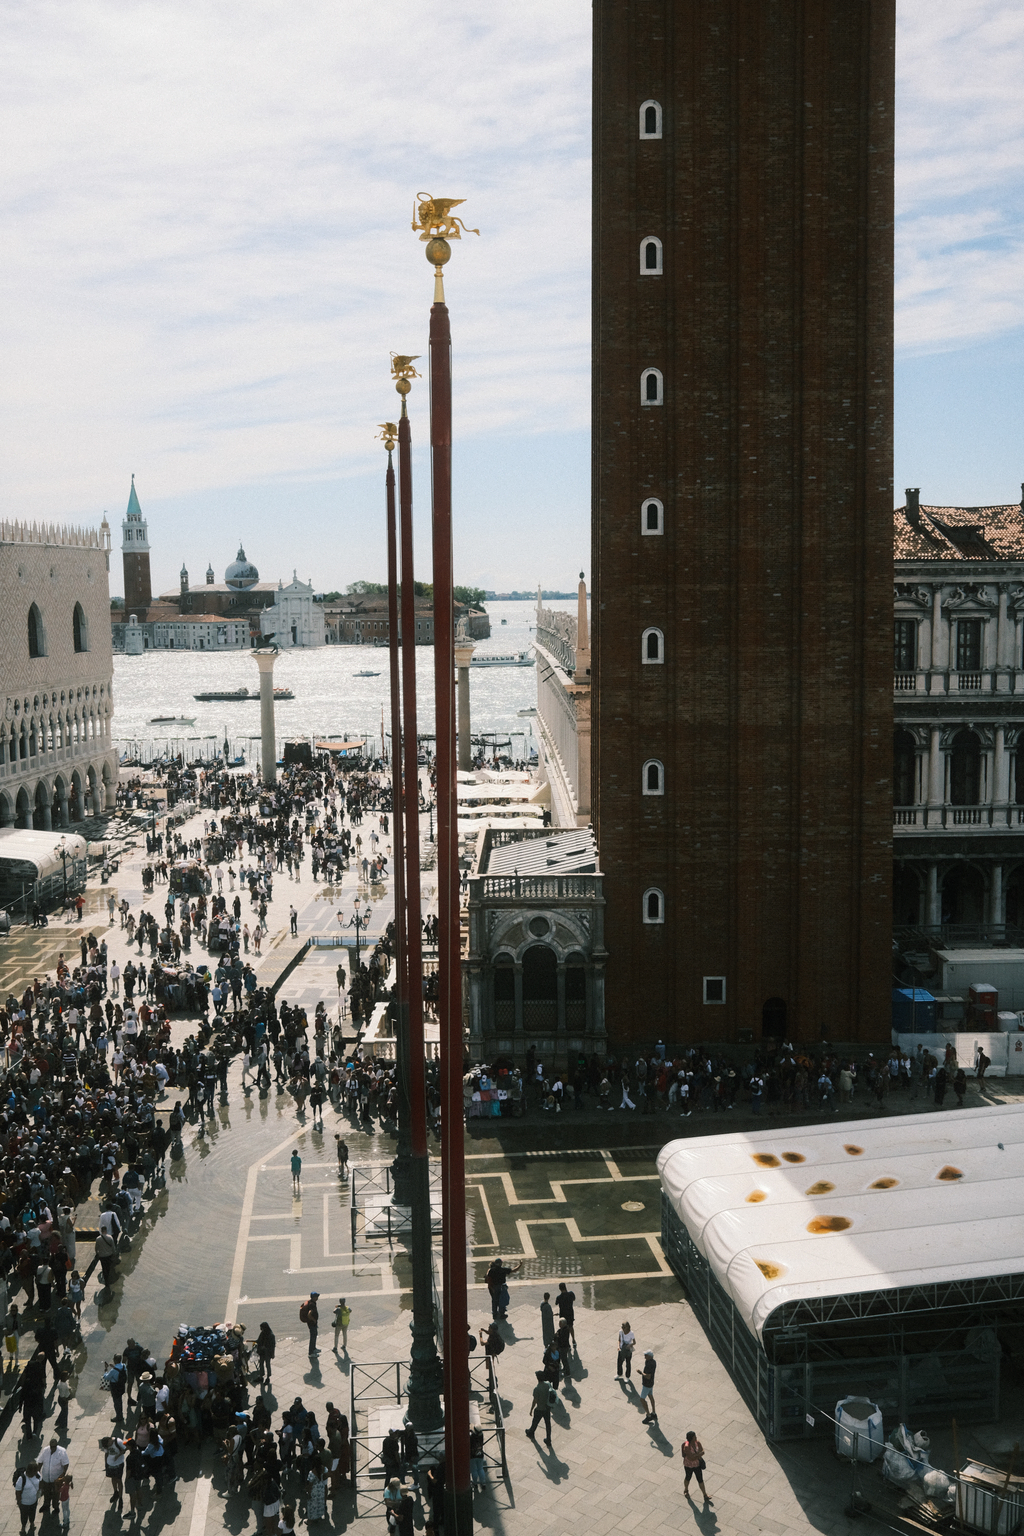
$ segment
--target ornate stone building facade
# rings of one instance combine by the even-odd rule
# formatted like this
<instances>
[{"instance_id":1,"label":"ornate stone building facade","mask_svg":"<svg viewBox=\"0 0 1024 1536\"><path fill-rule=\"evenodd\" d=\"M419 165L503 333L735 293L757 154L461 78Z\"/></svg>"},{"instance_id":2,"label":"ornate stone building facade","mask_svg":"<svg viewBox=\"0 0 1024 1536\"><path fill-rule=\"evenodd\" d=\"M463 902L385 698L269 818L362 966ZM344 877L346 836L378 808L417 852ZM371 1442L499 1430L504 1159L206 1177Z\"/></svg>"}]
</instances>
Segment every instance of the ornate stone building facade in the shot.
<instances>
[{"instance_id":1,"label":"ornate stone building facade","mask_svg":"<svg viewBox=\"0 0 1024 1536\"><path fill-rule=\"evenodd\" d=\"M544 773L551 791L552 823L557 826L586 826L591 820L591 669L586 586L581 572L576 615L543 607L538 587L535 648L537 664L537 718Z\"/></svg>"},{"instance_id":2,"label":"ornate stone building facade","mask_svg":"<svg viewBox=\"0 0 1024 1536\"><path fill-rule=\"evenodd\" d=\"M895 516L894 662L894 922L897 930L921 930L948 943L1004 936L1006 928L1024 930L1024 518L1020 504L968 508L920 505L918 490L912 488Z\"/></svg>"},{"instance_id":3,"label":"ornate stone building facade","mask_svg":"<svg viewBox=\"0 0 1024 1536\"><path fill-rule=\"evenodd\" d=\"M470 1054L491 1062L499 1055L523 1064L531 1044L539 1057L563 1067L581 1054L606 1054L604 970L605 963L603 879L590 829L517 831L490 828L480 837L476 864L469 878L469 951L463 967L470 1012Z\"/></svg>"},{"instance_id":4,"label":"ornate stone building facade","mask_svg":"<svg viewBox=\"0 0 1024 1536\"><path fill-rule=\"evenodd\" d=\"M0 621L4 714L0 732L0 825L45 830L68 825L114 805L118 770L117 754L111 742L112 660L109 600L110 532L105 518L99 530L0 521Z\"/></svg>"}]
</instances>

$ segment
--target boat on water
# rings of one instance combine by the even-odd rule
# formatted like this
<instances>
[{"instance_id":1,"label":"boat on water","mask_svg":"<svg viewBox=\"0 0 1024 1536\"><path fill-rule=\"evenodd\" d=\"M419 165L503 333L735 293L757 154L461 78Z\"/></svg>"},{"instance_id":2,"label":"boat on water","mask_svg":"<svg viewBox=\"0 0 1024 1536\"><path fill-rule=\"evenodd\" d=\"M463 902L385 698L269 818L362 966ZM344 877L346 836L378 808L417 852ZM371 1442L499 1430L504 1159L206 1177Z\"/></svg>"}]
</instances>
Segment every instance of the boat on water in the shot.
<instances>
[{"instance_id":1,"label":"boat on water","mask_svg":"<svg viewBox=\"0 0 1024 1536\"><path fill-rule=\"evenodd\" d=\"M471 667L485 667L506 666L531 667L535 665L535 658L525 650L513 653L501 654L474 654L470 662Z\"/></svg>"},{"instance_id":2,"label":"boat on water","mask_svg":"<svg viewBox=\"0 0 1024 1536\"><path fill-rule=\"evenodd\" d=\"M379 672L373 671L361 671L354 674L357 677L377 677L381 675Z\"/></svg>"},{"instance_id":3,"label":"boat on water","mask_svg":"<svg viewBox=\"0 0 1024 1536\"><path fill-rule=\"evenodd\" d=\"M194 726L195 722L194 717L174 716L163 716L159 717L151 717L150 723L157 724L164 724L186 726Z\"/></svg>"},{"instance_id":4,"label":"boat on water","mask_svg":"<svg viewBox=\"0 0 1024 1536\"><path fill-rule=\"evenodd\" d=\"M244 687L238 690L224 691L209 691L192 696L198 701L234 702L254 699L258 700L260 696L259 689L249 690ZM273 693L275 701L294 699L294 694L291 689L283 687L275 687Z\"/></svg>"}]
</instances>

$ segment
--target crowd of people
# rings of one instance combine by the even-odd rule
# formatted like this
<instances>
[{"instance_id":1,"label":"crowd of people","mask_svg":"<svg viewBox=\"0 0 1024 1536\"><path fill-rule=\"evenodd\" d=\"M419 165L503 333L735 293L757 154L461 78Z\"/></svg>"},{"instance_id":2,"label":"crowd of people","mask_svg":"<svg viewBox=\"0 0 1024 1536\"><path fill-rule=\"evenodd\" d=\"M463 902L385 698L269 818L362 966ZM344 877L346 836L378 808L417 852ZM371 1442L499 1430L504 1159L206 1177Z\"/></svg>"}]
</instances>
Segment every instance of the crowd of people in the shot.
<instances>
[{"instance_id":1,"label":"crowd of people","mask_svg":"<svg viewBox=\"0 0 1024 1536\"><path fill-rule=\"evenodd\" d=\"M912 1101L924 1097L940 1108L949 1092L962 1107L969 1084L964 1068L958 1064L955 1044L947 1044L941 1058L919 1043L912 1055L894 1046L891 1052L868 1052L860 1059L826 1050L817 1055L787 1044L761 1050L754 1059L741 1063L694 1045L671 1055L660 1041L651 1054L580 1058L563 1073L537 1060L531 1050L524 1075L508 1064L476 1069L466 1077L467 1114L480 1113L471 1100L500 1095L503 1113L521 1114L523 1106L559 1112L564 1108L634 1111L640 1113L670 1112L685 1117L697 1112L718 1113L740 1108L754 1114L838 1113L839 1106L861 1102L884 1109L891 1094ZM989 1062L982 1051L974 1072L980 1084Z\"/></svg>"},{"instance_id":2,"label":"crowd of people","mask_svg":"<svg viewBox=\"0 0 1024 1536\"><path fill-rule=\"evenodd\" d=\"M162 1363L133 1337L106 1367L103 1380L113 1402L112 1431L99 1442L112 1505L120 1514L127 1495L130 1519L142 1519L144 1498L151 1482L154 1496L174 1487L177 1477L176 1457L181 1446L212 1442L219 1452L230 1492L247 1494L256 1507L264 1530L290 1536L297 1516L311 1523L326 1517L328 1497L339 1493L351 1474L351 1453L348 1418L328 1400L320 1423L317 1410L297 1396L281 1414L277 1428L268 1401L277 1341L268 1323L263 1322L255 1339L246 1341L242 1325L224 1326L215 1331L212 1359L195 1358L194 1336L202 1331L182 1325Z\"/></svg>"}]
</instances>

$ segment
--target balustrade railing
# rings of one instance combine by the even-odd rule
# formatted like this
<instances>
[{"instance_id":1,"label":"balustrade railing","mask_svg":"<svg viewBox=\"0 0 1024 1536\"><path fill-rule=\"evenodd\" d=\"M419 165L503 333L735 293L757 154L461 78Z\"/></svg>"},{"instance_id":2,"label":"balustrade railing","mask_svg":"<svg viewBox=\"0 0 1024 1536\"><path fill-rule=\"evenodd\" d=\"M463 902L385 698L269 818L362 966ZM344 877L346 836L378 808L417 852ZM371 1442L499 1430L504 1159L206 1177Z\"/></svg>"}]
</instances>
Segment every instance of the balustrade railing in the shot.
<instances>
[{"instance_id":1,"label":"balustrade railing","mask_svg":"<svg viewBox=\"0 0 1024 1536\"><path fill-rule=\"evenodd\" d=\"M961 672L956 675L956 682L957 690L961 692L976 691L981 691L983 684L983 674L979 672Z\"/></svg>"},{"instance_id":2,"label":"balustrade railing","mask_svg":"<svg viewBox=\"0 0 1024 1536\"><path fill-rule=\"evenodd\" d=\"M486 876L470 881L471 893L481 900L530 900L597 899L601 894L600 877L578 875L558 876Z\"/></svg>"},{"instance_id":3,"label":"balustrade railing","mask_svg":"<svg viewBox=\"0 0 1024 1536\"><path fill-rule=\"evenodd\" d=\"M894 676L894 692L915 692L917 688L917 673L896 673Z\"/></svg>"},{"instance_id":4,"label":"balustrade railing","mask_svg":"<svg viewBox=\"0 0 1024 1536\"><path fill-rule=\"evenodd\" d=\"M919 827L926 830L950 827L973 827L1024 828L1024 805L984 803L976 806L926 805L893 808L893 827Z\"/></svg>"}]
</instances>

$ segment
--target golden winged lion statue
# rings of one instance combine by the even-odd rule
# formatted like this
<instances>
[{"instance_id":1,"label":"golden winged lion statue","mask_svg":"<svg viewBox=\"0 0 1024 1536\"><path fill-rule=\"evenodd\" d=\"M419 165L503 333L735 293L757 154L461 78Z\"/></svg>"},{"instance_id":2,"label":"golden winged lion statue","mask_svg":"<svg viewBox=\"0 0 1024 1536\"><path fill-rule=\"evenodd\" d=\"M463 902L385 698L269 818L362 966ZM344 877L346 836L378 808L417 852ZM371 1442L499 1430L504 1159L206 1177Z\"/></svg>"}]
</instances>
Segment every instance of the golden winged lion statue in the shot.
<instances>
[{"instance_id":1,"label":"golden winged lion statue","mask_svg":"<svg viewBox=\"0 0 1024 1536\"><path fill-rule=\"evenodd\" d=\"M459 217L453 215L451 210L466 200L459 198L435 198L428 194L418 193L418 207L414 204L412 229L421 231L420 240L426 242L434 238L449 238L460 239L462 230L479 235L479 229L469 229Z\"/></svg>"},{"instance_id":2,"label":"golden winged lion statue","mask_svg":"<svg viewBox=\"0 0 1024 1536\"><path fill-rule=\"evenodd\" d=\"M406 379L417 378L421 376L412 366L415 361L419 359L419 355L402 355L391 353L392 375L395 379L406 378Z\"/></svg>"}]
</instances>

